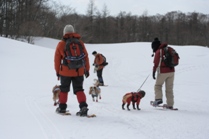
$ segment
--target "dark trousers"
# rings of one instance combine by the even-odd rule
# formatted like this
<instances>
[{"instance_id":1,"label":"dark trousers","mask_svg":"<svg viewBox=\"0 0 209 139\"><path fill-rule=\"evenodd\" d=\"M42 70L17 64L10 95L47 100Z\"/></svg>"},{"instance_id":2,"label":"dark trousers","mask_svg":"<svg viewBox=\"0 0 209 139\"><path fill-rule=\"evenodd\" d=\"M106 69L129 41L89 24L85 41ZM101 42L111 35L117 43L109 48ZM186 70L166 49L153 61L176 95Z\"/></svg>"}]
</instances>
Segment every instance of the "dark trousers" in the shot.
<instances>
[{"instance_id":1,"label":"dark trousers","mask_svg":"<svg viewBox=\"0 0 209 139\"><path fill-rule=\"evenodd\" d=\"M97 70L97 75L99 82L104 84L103 77L102 76L103 68L99 70Z\"/></svg>"},{"instance_id":2,"label":"dark trousers","mask_svg":"<svg viewBox=\"0 0 209 139\"><path fill-rule=\"evenodd\" d=\"M76 92L80 91L84 91L83 86L84 77L82 76L75 77L71 77L61 76L61 83L60 88L61 92L69 92L70 90L70 86L72 81L72 85L74 94L76 94Z\"/></svg>"},{"instance_id":3,"label":"dark trousers","mask_svg":"<svg viewBox=\"0 0 209 139\"><path fill-rule=\"evenodd\" d=\"M67 95L70 90L70 86L72 82L73 91L74 93L77 97L77 99L79 103L79 107L81 108L85 106L86 107L89 105L86 102L86 97L83 91L84 91L83 86L84 77L82 76L74 77L70 77L62 76L60 77L61 81L60 89L61 91L59 96L60 102L59 106L61 110L66 110L67 106L66 104L67 100Z\"/></svg>"}]
</instances>

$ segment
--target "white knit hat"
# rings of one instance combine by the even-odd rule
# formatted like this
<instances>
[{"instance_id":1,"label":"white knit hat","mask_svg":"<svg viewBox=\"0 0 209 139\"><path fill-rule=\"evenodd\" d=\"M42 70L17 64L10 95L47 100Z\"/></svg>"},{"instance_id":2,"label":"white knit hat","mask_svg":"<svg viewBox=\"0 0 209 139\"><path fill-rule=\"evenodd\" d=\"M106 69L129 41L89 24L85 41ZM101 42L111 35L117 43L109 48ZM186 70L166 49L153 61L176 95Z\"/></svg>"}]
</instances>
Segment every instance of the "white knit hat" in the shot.
<instances>
[{"instance_id":1,"label":"white knit hat","mask_svg":"<svg viewBox=\"0 0 209 139\"><path fill-rule=\"evenodd\" d=\"M63 34L64 35L67 33L74 33L74 29L72 25L67 25L64 27Z\"/></svg>"}]
</instances>

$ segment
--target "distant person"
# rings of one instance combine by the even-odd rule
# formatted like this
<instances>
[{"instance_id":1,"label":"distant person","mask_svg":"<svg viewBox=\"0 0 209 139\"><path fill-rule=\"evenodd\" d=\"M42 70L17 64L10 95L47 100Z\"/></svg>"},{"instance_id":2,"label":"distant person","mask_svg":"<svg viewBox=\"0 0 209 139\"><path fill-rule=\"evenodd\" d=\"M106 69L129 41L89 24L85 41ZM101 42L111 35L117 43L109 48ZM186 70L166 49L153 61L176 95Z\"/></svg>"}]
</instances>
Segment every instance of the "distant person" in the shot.
<instances>
[{"instance_id":1,"label":"distant person","mask_svg":"<svg viewBox=\"0 0 209 139\"><path fill-rule=\"evenodd\" d=\"M161 44L161 43L157 37L155 38L154 39L154 40L151 45L153 52L152 56L153 58L154 54L158 49Z\"/></svg>"},{"instance_id":2,"label":"distant person","mask_svg":"<svg viewBox=\"0 0 209 139\"><path fill-rule=\"evenodd\" d=\"M82 116L87 116L88 108L87 109L88 106L86 102L86 95L85 95L83 87L84 76L85 74L86 78L89 76L89 68L90 70L89 59L88 54L83 42L79 39L82 37L78 34L74 32L74 29L72 25L67 25L64 27L63 34L63 38L57 45L54 57L54 64L57 77L60 78L61 83L60 87L59 102L59 106L56 110L57 113L66 113L68 94L70 90L71 82L72 84L73 91L77 98L79 105L80 111L75 115ZM81 60L79 61L74 62L73 59L77 59L78 56Z\"/></svg>"},{"instance_id":3,"label":"distant person","mask_svg":"<svg viewBox=\"0 0 209 139\"><path fill-rule=\"evenodd\" d=\"M104 82L102 74L103 73L103 69L108 63L107 64L106 59L102 54L95 52L97 51L93 51L92 53L95 57L94 61L93 66L95 66L95 71L96 71L99 82L99 86L104 86Z\"/></svg>"},{"instance_id":4,"label":"distant person","mask_svg":"<svg viewBox=\"0 0 209 139\"><path fill-rule=\"evenodd\" d=\"M163 96L162 87L165 82L165 94L167 101L166 108L171 109L173 109L174 101L173 87L174 81L174 75L175 69L173 66L172 68L165 65L164 61L162 60L163 58L164 53L163 48L167 47L167 43L164 43L158 46L159 40L157 39L154 40L154 41L156 44L153 48L152 46L153 52L155 52L154 60L153 73L153 79L156 79L155 86L154 85L155 97L155 101L153 102L153 106L158 106L158 105L163 103ZM155 75L155 74L157 73L157 79Z\"/></svg>"}]
</instances>

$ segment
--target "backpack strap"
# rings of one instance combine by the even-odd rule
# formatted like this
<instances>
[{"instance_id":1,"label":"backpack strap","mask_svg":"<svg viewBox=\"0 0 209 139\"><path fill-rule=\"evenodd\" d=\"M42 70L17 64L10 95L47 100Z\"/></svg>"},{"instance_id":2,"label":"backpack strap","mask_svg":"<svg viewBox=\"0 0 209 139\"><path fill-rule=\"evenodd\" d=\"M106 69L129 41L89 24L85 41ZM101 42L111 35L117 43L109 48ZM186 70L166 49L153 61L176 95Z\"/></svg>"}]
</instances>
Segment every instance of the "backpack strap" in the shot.
<instances>
[{"instance_id":1,"label":"backpack strap","mask_svg":"<svg viewBox=\"0 0 209 139\"><path fill-rule=\"evenodd\" d=\"M162 49L160 49L160 59L157 69L158 73L160 73L160 67L162 60Z\"/></svg>"}]
</instances>

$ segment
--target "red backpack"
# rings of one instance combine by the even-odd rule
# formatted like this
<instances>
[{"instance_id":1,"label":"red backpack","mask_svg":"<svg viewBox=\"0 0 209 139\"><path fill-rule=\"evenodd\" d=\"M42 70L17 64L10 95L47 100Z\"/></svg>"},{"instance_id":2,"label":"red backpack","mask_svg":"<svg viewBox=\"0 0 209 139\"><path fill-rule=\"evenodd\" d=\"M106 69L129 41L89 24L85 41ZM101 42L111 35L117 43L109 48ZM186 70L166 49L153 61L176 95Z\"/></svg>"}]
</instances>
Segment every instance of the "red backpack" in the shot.
<instances>
[{"instance_id":1,"label":"red backpack","mask_svg":"<svg viewBox=\"0 0 209 139\"><path fill-rule=\"evenodd\" d=\"M66 41L65 52L65 56L63 60L63 64L68 66L69 69L78 69L85 66L85 62L84 59L86 55L85 54L83 50L83 47L79 39L75 38L67 38L69 39L65 40Z\"/></svg>"}]
</instances>

